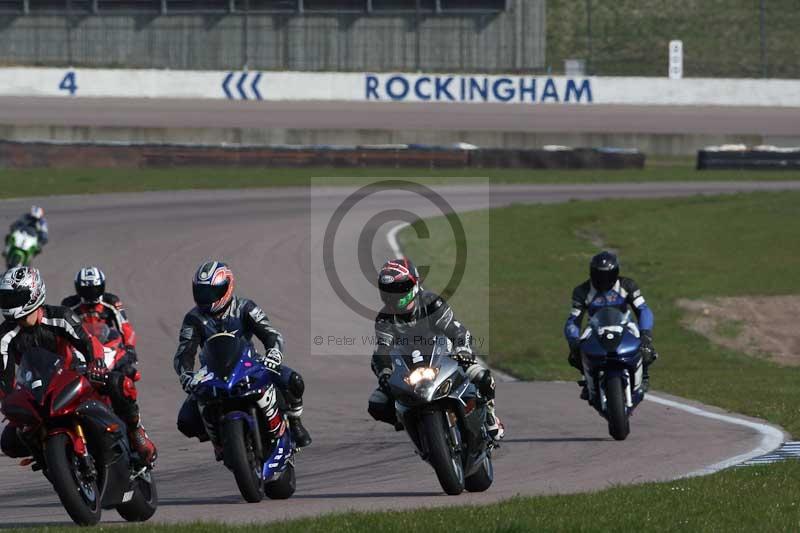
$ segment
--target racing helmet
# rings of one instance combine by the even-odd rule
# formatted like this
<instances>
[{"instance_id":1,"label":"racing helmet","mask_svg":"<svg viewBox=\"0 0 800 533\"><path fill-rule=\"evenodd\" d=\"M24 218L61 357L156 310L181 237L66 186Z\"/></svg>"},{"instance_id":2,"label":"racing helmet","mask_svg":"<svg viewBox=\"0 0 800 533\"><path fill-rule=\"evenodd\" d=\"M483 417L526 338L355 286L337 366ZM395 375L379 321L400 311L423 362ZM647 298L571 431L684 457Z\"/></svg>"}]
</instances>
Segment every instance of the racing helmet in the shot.
<instances>
[{"instance_id":1,"label":"racing helmet","mask_svg":"<svg viewBox=\"0 0 800 533\"><path fill-rule=\"evenodd\" d=\"M76 275L74 283L76 292L84 302L91 303L99 302L105 292L106 280L104 273L96 266L82 267Z\"/></svg>"},{"instance_id":2,"label":"racing helmet","mask_svg":"<svg viewBox=\"0 0 800 533\"><path fill-rule=\"evenodd\" d=\"M607 251L603 251L593 257L590 263L590 277L592 286L599 292L605 292L614 287L619 277L619 262L616 255Z\"/></svg>"},{"instance_id":3,"label":"racing helmet","mask_svg":"<svg viewBox=\"0 0 800 533\"><path fill-rule=\"evenodd\" d=\"M233 273L226 263L215 261L210 261L202 264L195 273L192 283L193 296L198 309L204 312L214 314L220 313L229 305L232 300L235 282Z\"/></svg>"},{"instance_id":4,"label":"racing helmet","mask_svg":"<svg viewBox=\"0 0 800 533\"><path fill-rule=\"evenodd\" d=\"M0 309L5 319L12 320L23 318L41 307L45 301L46 293L46 287L38 269L26 266L13 267L5 272L0 280Z\"/></svg>"},{"instance_id":5,"label":"racing helmet","mask_svg":"<svg viewBox=\"0 0 800 533\"><path fill-rule=\"evenodd\" d=\"M421 289L418 270L408 258L402 258L388 261L381 268L378 275L378 286L382 302L391 310L398 313L410 313L415 310L417 297Z\"/></svg>"}]
</instances>

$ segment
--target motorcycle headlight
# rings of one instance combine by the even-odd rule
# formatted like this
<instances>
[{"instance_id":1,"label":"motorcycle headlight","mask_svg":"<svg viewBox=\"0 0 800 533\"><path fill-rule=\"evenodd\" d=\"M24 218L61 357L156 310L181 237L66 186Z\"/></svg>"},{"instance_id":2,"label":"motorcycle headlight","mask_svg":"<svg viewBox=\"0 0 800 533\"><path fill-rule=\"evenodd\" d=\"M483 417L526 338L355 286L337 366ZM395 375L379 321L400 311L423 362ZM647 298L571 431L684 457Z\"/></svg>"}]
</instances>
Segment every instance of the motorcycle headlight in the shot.
<instances>
[{"instance_id":1,"label":"motorcycle headlight","mask_svg":"<svg viewBox=\"0 0 800 533\"><path fill-rule=\"evenodd\" d=\"M406 381L409 385L414 386L420 382L424 380L432 381L436 376L437 372L435 369L428 367L420 367L411 372L411 373L406 379Z\"/></svg>"}]
</instances>

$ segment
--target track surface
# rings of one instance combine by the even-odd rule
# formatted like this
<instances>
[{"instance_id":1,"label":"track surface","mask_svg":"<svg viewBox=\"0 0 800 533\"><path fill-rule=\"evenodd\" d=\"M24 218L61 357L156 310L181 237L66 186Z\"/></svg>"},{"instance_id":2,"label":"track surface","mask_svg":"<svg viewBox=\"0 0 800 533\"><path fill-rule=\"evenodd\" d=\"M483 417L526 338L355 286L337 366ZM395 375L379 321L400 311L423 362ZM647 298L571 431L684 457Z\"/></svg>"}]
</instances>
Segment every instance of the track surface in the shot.
<instances>
[{"instance_id":1,"label":"track surface","mask_svg":"<svg viewBox=\"0 0 800 533\"><path fill-rule=\"evenodd\" d=\"M645 401L632 421L632 435L623 443L609 440L604 422L578 399L578 388L572 383L501 383L498 392L500 411L508 427L508 439L496 455L496 483L487 493L444 497L431 469L414 455L406 436L371 420L364 409L375 380L369 369L369 346L314 348L313 335L372 335L371 323L353 314L324 290L311 291L312 279L325 279L318 257L320 229L327 223L324 208L340 205L344 193L335 189L298 189L238 191L191 191L41 199L51 224L53 240L38 263L48 284L48 302L55 303L70 290L72 274L85 263L99 263L109 276L109 288L127 302L138 333L143 381L139 392L146 423L161 452L157 471L161 503L156 520L173 522L207 519L241 522L269 520L353 509L374 510L489 502L519 494L539 494L599 489L614 484L670 479L755 448L760 439L752 430L686 414ZM304 374L307 382L307 421L315 443L297 459L298 491L290 501L243 504L231 474L215 461L209 445L187 440L175 430L175 414L184 397L171 366L180 320L191 305L190 276L198 263L210 257L226 259L235 269L240 293L259 301L287 338L287 361ZM761 189L800 189L800 184L685 184L681 185L496 187L491 192L463 186L436 189L458 210L519 202L558 202L573 198L602 198L624 196L665 196ZM42 474L28 471L7 458L0 458L0 526L70 522ZM361 302L377 304L373 288L357 273L354 236L348 233L377 211L397 207L404 193L385 193L357 205L337 238L339 274ZM29 200L0 201L0 222L7 223L30 204ZM372 252L375 262L389 254L382 227ZM435 209L417 202L419 216L435 215ZM106 512L104 521L120 521L116 512ZM573 280L565 280L564 293L567 298Z\"/></svg>"},{"instance_id":2,"label":"track surface","mask_svg":"<svg viewBox=\"0 0 800 533\"><path fill-rule=\"evenodd\" d=\"M267 102L200 100L107 99L0 97L0 124L70 126L196 128L380 129L408 130L472 130L534 132L728 134L800 135L800 109L787 108L741 107L582 105L458 104L311 102Z\"/></svg>"}]
</instances>

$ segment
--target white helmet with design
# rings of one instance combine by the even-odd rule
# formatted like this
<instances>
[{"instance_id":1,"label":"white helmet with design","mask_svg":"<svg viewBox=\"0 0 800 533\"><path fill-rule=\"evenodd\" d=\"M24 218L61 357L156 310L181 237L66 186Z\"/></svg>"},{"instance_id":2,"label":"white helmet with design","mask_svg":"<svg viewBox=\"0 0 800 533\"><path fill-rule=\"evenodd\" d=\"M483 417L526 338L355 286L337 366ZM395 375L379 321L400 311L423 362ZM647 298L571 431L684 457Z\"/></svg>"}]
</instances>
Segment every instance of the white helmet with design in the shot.
<instances>
[{"instance_id":1,"label":"white helmet with design","mask_svg":"<svg viewBox=\"0 0 800 533\"><path fill-rule=\"evenodd\" d=\"M43 305L46 295L46 287L38 269L26 266L10 268L0 279L0 310L6 319L13 320L25 317Z\"/></svg>"},{"instance_id":2,"label":"white helmet with design","mask_svg":"<svg viewBox=\"0 0 800 533\"><path fill-rule=\"evenodd\" d=\"M32 205L30 211L30 216L37 220L41 220L44 216L44 209L41 207L36 205Z\"/></svg>"}]
</instances>

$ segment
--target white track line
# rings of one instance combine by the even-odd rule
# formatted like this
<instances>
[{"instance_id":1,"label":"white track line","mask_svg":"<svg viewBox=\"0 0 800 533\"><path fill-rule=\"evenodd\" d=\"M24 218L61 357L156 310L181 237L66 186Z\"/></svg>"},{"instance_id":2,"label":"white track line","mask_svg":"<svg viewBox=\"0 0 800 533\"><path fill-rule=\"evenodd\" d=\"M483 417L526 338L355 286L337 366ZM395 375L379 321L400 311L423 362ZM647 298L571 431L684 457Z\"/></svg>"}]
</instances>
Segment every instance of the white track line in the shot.
<instances>
[{"instance_id":1,"label":"white track line","mask_svg":"<svg viewBox=\"0 0 800 533\"><path fill-rule=\"evenodd\" d=\"M744 453L732 457L689 473L680 477L691 477L711 474L754 458L771 452L779 448L786 438L783 431L767 424L717 413L687 404L653 395L648 393L646 400L683 411L694 415L716 420L754 430L761 435L761 440L758 446ZM398 232L411 225L405 222L392 227L387 234L387 241L396 257L403 257L402 250L397 239ZM508 382L518 381L514 376L492 369L493 374L501 381Z\"/></svg>"}]
</instances>

